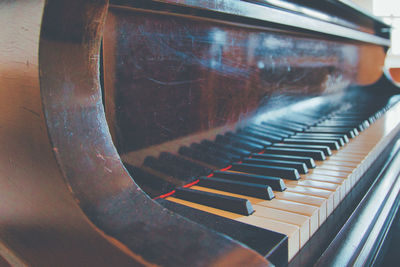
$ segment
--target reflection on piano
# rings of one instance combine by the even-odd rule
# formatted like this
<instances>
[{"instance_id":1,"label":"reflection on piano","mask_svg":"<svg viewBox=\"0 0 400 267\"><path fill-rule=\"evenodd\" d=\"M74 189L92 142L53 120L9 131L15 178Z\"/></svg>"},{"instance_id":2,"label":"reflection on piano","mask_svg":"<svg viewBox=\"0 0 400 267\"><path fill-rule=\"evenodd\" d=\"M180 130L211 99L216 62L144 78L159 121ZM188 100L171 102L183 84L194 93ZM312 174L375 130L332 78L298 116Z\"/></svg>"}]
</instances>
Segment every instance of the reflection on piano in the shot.
<instances>
[{"instance_id":1,"label":"reflection on piano","mask_svg":"<svg viewBox=\"0 0 400 267\"><path fill-rule=\"evenodd\" d=\"M0 3L0 17L5 27L0 32L4 42L0 42L0 78L2 106L0 135L2 139L0 193L0 261L15 265L160 265L164 266L197 265L325 265L369 264L378 263L384 249L385 239L399 204L397 193L400 189L398 144L400 103L394 86L383 75L382 68L389 42L389 27L379 20L342 2L330 1L242 1L226 0L198 1L179 0L135 1L124 0L100 1L37 0L31 3Z\"/></svg>"}]
</instances>

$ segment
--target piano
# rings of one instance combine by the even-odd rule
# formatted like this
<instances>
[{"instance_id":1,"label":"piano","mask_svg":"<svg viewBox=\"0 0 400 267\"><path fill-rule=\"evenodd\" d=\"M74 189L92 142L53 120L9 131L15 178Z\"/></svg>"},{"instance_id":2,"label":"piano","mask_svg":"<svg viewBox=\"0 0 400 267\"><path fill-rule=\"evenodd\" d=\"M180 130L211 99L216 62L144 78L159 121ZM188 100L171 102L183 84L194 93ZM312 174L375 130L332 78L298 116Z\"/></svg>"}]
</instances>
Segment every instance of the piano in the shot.
<instances>
[{"instance_id":1,"label":"piano","mask_svg":"<svg viewBox=\"0 0 400 267\"><path fill-rule=\"evenodd\" d=\"M380 263L390 238L390 227L397 213L400 201L400 142L400 100L397 75L385 76L383 69L386 52L390 45L390 27L347 1L247 0L34 0L30 1L3 1L0 5L0 123L0 266L135 266L139 265L182 266L287 266L368 265Z\"/></svg>"}]
</instances>

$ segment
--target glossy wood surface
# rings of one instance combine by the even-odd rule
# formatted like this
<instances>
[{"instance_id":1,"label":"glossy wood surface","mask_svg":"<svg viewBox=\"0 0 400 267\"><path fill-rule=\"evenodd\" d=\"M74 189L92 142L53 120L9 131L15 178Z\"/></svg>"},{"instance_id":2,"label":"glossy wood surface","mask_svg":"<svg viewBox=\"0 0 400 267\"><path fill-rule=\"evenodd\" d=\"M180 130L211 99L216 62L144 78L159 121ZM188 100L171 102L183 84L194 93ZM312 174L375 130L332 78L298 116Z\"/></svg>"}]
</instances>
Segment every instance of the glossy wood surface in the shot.
<instances>
[{"instance_id":1,"label":"glossy wood surface","mask_svg":"<svg viewBox=\"0 0 400 267\"><path fill-rule=\"evenodd\" d=\"M0 217L0 256L13 265L52 266L94 266L181 265L189 263L193 265L269 265L262 257L237 243L167 211L147 197L135 184L123 167L109 135L102 105L99 77L99 52L102 29L107 9L107 1L72 1L52 0L48 1L7 1L0 4L0 20L4 26L0 30L0 52L1 136Z\"/></svg>"},{"instance_id":2,"label":"glossy wood surface","mask_svg":"<svg viewBox=\"0 0 400 267\"><path fill-rule=\"evenodd\" d=\"M375 45L340 41L312 35L230 23L191 16L158 11L151 11L111 5L106 23L104 38L104 68L106 112L111 132L120 153L126 154L136 150L138 155L129 155L129 161L138 162L134 157L142 158L145 153L152 153L147 148L187 137L193 139L199 134L214 131L214 135L229 129L231 125L248 119L255 114L256 110L272 110L311 96L341 92L351 85L364 85L373 83L380 78L385 54L383 48ZM212 139L213 135L203 138Z\"/></svg>"},{"instance_id":3,"label":"glossy wood surface","mask_svg":"<svg viewBox=\"0 0 400 267\"><path fill-rule=\"evenodd\" d=\"M91 223L80 209L71 194L56 163L48 136L41 100L38 69L39 61L38 53L41 17L43 13L44 1L3 1L0 5L0 18L2 26L0 30L0 97L1 101L0 158L0 255L13 266L68 266L88 264L100 265L115 264L127 265L139 263L120 248L105 238L98 229Z\"/></svg>"}]
</instances>

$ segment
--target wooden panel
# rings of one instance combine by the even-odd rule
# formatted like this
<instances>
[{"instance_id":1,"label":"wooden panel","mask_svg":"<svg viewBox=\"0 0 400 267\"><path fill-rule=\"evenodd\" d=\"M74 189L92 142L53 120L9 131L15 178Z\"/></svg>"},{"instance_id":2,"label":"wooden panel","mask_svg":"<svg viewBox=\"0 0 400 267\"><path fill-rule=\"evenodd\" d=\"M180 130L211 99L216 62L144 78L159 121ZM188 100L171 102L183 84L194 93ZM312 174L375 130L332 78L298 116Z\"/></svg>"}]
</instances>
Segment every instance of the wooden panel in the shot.
<instances>
[{"instance_id":1,"label":"wooden panel","mask_svg":"<svg viewBox=\"0 0 400 267\"><path fill-rule=\"evenodd\" d=\"M298 98L341 91L349 85L358 83L357 76L367 71L371 82L383 73L378 66L374 67L359 63L365 59L363 45L358 43L334 41L313 36L238 25L196 17L112 6L108 15L105 29L104 48L104 68L106 105L108 121L116 143L121 154L141 150L156 145L216 129L222 132L229 125L250 117L257 108L266 109L275 109L291 102ZM369 53L376 50L381 51L380 47L370 45ZM384 59L384 53L376 56Z\"/></svg>"}]
</instances>

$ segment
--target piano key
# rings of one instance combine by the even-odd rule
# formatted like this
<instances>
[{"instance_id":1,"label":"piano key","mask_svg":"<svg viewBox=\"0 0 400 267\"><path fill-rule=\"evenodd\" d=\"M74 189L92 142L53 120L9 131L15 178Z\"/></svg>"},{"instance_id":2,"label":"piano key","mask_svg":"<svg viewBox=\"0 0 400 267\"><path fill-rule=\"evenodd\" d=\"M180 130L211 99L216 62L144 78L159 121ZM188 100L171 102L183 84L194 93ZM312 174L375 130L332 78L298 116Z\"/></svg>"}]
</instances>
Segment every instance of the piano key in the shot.
<instances>
[{"instance_id":1,"label":"piano key","mask_svg":"<svg viewBox=\"0 0 400 267\"><path fill-rule=\"evenodd\" d=\"M244 163L261 165L278 166L282 167L295 168L299 173L304 174L308 173L308 169L306 165L304 163L300 162L290 161L279 160L275 160L256 158L245 158L241 161Z\"/></svg>"},{"instance_id":2,"label":"piano key","mask_svg":"<svg viewBox=\"0 0 400 267\"><path fill-rule=\"evenodd\" d=\"M260 206L272 208L292 213L294 213L306 216L310 219L310 231L312 234L315 230L315 228L322 224L325 220L327 215L327 201L325 198L314 196L309 196L302 194L292 192L288 194L285 192L279 193L278 191L279 199L275 198L271 200L265 200L257 198L249 197L248 196L248 200L252 203L253 207ZM239 194L231 193L213 189L206 188L198 186L193 186L192 188L197 190L220 194L241 198L245 196ZM330 194L332 194L332 192L324 190L320 190ZM313 190L318 191L318 188ZM278 220L280 218L275 218Z\"/></svg>"},{"instance_id":3,"label":"piano key","mask_svg":"<svg viewBox=\"0 0 400 267\"><path fill-rule=\"evenodd\" d=\"M292 185L290 185L285 192L290 192L306 196L307 197L311 197L309 196L320 198L326 200L317 208L318 214L318 220L320 226L325 220L328 215L334 210L336 202L335 201L335 192L328 190L323 189L304 186ZM275 199L279 199L281 198L277 198Z\"/></svg>"},{"instance_id":4,"label":"piano key","mask_svg":"<svg viewBox=\"0 0 400 267\"><path fill-rule=\"evenodd\" d=\"M340 124L343 126L349 126L347 127L355 126L359 131L363 131L367 129L370 125L369 121L364 119L357 120L349 119L332 119L327 121L326 121L319 124L319 125L330 126L334 126Z\"/></svg>"},{"instance_id":5,"label":"piano key","mask_svg":"<svg viewBox=\"0 0 400 267\"><path fill-rule=\"evenodd\" d=\"M306 157L294 156L284 155L268 154L264 152L265 153L259 154L253 154L252 157L253 158L267 159L276 160L293 161L298 162L302 162L306 164L307 168L315 168L316 166L315 161L310 157Z\"/></svg>"},{"instance_id":6,"label":"piano key","mask_svg":"<svg viewBox=\"0 0 400 267\"><path fill-rule=\"evenodd\" d=\"M310 180L307 180L303 179L301 180L291 181L287 181L284 183L288 186L295 185L299 185L307 187L311 187L321 189L332 191L336 191L337 187L337 185L332 183L328 183Z\"/></svg>"},{"instance_id":7,"label":"piano key","mask_svg":"<svg viewBox=\"0 0 400 267\"><path fill-rule=\"evenodd\" d=\"M348 137L353 138L358 135L358 130L357 132L353 131L356 129L337 128L321 127L311 127L307 129L306 128L305 132L312 133L333 133L346 134Z\"/></svg>"},{"instance_id":8,"label":"piano key","mask_svg":"<svg viewBox=\"0 0 400 267\"><path fill-rule=\"evenodd\" d=\"M204 144L193 143L189 146L192 148L196 150L202 151L204 153L208 153L217 157L225 159L231 161L238 161L242 158L240 156L224 150L218 149L219 148L204 145Z\"/></svg>"},{"instance_id":9,"label":"piano key","mask_svg":"<svg viewBox=\"0 0 400 267\"><path fill-rule=\"evenodd\" d=\"M151 156L148 156L144 161L144 166L146 166L158 171L179 179L184 181L196 175L188 171L183 169L167 163L165 163Z\"/></svg>"},{"instance_id":10,"label":"piano key","mask_svg":"<svg viewBox=\"0 0 400 267\"><path fill-rule=\"evenodd\" d=\"M176 185L163 179L159 177L149 173L142 169L134 166L128 163L124 162L124 166L128 171L134 178L136 183L152 198L168 193L175 189Z\"/></svg>"},{"instance_id":11,"label":"piano key","mask_svg":"<svg viewBox=\"0 0 400 267\"><path fill-rule=\"evenodd\" d=\"M317 172L303 175L299 181L300 183L291 184L292 182L288 180L288 186L285 192L275 192L275 198L271 200L258 201L254 202L256 198L250 197L246 198L256 207L259 205L266 207L277 206L273 208L283 210L288 208L282 203L288 202L292 205L297 202L294 200L284 200L279 198L287 197L285 198L289 199L292 197L299 201L305 201L303 200L297 199L295 194L301 195L305 198L311 197L315 197L314 201L314 205L317 205L319 197L326 200L326 204L321 206L321 209L325 206L326 208L326 216L332 212L334 206L338 205L338 200L342 199L344 195L348 193L346 184L347 185L350 178L349 169L345 168L341 170L336 169L335 164L345 161L347 157L355 161L349 161L349 165L353 165L358 163L367 162L362 158L368 155L368 149L357 152L351 151L358 148L363 148L363 145L352 145L369 134L366 132L339 151L330 157L329 161L319 162L317 164L322 167ZM317 208L319 224L323 221L324 211L319 208ZM342 178L333 174L326 175L327 171L335 171L335 174L347 175L347 177ZM368 146L373 145L378 141L368 140ZM233 196L240 196L239 194L227 193ZM191 188L198 190L195 185ZM202 190L211 190L206 188ZM290 212L296 212L294 209ZM321 190L320 187L326 188ZM219 192L217 190L212 192ZM285 194L287 196L280 196Z\"/></svg>"},{"instance_id":12,"label":"piano key","mask_svg":"<svg viewBox=\"0 0 400 267\"><path fill-rule=\"evenodd\" d=\"M265 175L270 176L281 177L284 179L290 179L297 180L301 177L300 176L297 170L293 168L280 167L276 166L269 166L252 164L238 163L232 163L230 170L235 171L254 174Z\"/></svg>"},{"instance_id":13,"label":"piano key","mask_svg":"<svg viewBox=\"0 0 400 267\"><path fill-rule=\"evenodd\" d=\"M227 144L217 143L207 140L203 140L202 142L201 140L201 144L207 146L225 151L236 154L242 156L246 157L250 155L251 153L250 151L245 149L234 147L230 145Z\"/></svg>"},{"instance_id":14,"label":"piano key","mask_svg":"<svg viewBox=\"0 0 400 267\"><path fill-rule=\"evenodd\" d=\"M280 142L283 138L284 137L274 135L260 130L248 127L244 127L246 128L240 129L239 128L238 132L243 134L248 135L265 140L272 142Z\"/></svg>"},{"instance_id":15,"label":"piano key","mask_svg":"<svg viewBox=\"0 0 400 267\"><path fill-rule=\"evenodd\" d=\"M318 124L317 126L320 127L320 126L329 127L348 127L346 128L355 127L360 127L358 128L362 130L361 131L365 130L365 125L363 121L347 121L333 120L329 120Z\"/></svg>"},{"instance_id":16,"label":"piano key","mask_svg":"<svg viewBox=\"0 0 400 267\"><path fill-rule=\"evenodd\" d=\"M268 201L264 201L250 197L248 198L250 202L254 205L259 205L276 208L282 210L287 210L291 212L302 214L309 214L310 220L314 221L320 224L326 219L327 213L327 204L326 200L316 197L311 197L303 194L295 194L293 192L291 197L297 198L295 195L299 195L298 202L289 201L281 199L275 199ZM225 194L238 197L241 195L231 193L221 192L217 190L212 190L195 186L197 190L204 190L216 193ZM317 209L312 211L311 206L300 202L304 202L310 201L314 206L315 204ZM325 191L332 195L333 193L329 191L323 190L318 191ZM304 189L310 189L316 191L319 189L309 188ZM330 205L330 212L333 210L332 205ZM323 205L318 208L317 205ZM257 207L256 210L257 213ZM317 213L314 212L317 211Z\"/></svg>"},{"instance_id":17,"label":"piano key","mask_svg":"<svg viewBox=\"0 0 400 267\"><path fill-rule=\"evenodd\" d=\"M299 127L303 127L305 128L315 125L317 122L314 120L309 120L295 121L291 119L285 118L280 120L284 123L288 122L294 124L295 124Z\"/></svg>"},{"instance_id":18,"label":"piano key","mask_svg":"<svg viewBox=\"0 0 400 267\"><path fill-rule=\"evenodd\" d=\"M324 160L326 159L325 155L322 151L318 150L308 149L296 149L292 148L276 147L268 147L264 150L268 153L282 155L304 156L313 158L315 160Z\"/></svg>"},{"instance_id":19,"label":"piano key","mask_svg":"<svg viewBox=\"0 0 400 267\"><path fill-rule=\"evenodd\" d=\"M264 121L260 124L272 127L279 129L285 130L293 132L302 132L304 131L304 127L297 127L292 125L290 126L286 125L282 125L276 122L266 121Z\"/></svg>"},{"instance_id":20,"label":"piano key","mask_svg":"<svg viewBox=\"0 0 400 267\"><path fill-rule=\"evenodd\" d=\"M268 141L264 140L254 137L239 133L235 133L229 132L228 133L224 134L230 137L242 139L246 141L249 141L265 147L266 146L270 146L272 143Z\"/></svg>"},{"instance_id":21,"label":"piano key","mask_svg":"<svg viewBox=\"0 0 400 267\"><path fill-rule=\"evenodd\" d=\"M299 246L302 247L308 240L311 235L316 231L317 227L315 224L311 225L310 220L307 216L277 209L267 207L260 205L253 205L256 210L256 216L264 218L272 219L277 221L281 221L289 224L293 224L299 227L300 233L300 242Z\"/></svg>"},{"instance_id":22,"label":"piano key","mask_svg":"<svg viewBox=\"0 0 400 267\"><path fill-rule=\"evenodd\" d=\"M336 177L324 174L311 174L301 178L305 180L310 180L322 182L326 182L336 184L340 186L341 187L336 189L340 192L340 200L347 194L352 187L353 185L352 178L348 176L346 176Z\"/></svg>"},{"instance_id":23,"label":"piano key","mask_svg":"<svg viewBox=\"0 0 400 267\"><path fill-rule=\"evenodd\" d=\"M309 127L308 125L296 123L285 120L280 119L278 120L273 121L273 123L285 125L289 127L292 127L304 129Z\"/></svg>"},{"instance_id":24,"label":"piano key","mask_svg":"<svg viewBox=\"0 0 400 267\"><path fill-rule=\"evenodd\" d=\"M280 129L268 125L260 124L262 125L254 124L250 124L249 127L256 129L265 133L269 133L278 136L285 138L283 137L288 137L295 134L296 132Z\"/></svg>"},{"instance_id":25,"label":"piano key","mask_svg":"<svg viewBox=\"0 0 400 267\"><path fill-rule=\"evenodd\" d=\"M233 197L207 192L201 191L185 188L177 188L173 196L181 199L204 205L239 214L248 216L254 212L254 210L250 202L246 199Z\"/></svg>"},{"instance_id":26,"label":"piano key","mask_svg":"<svg viewBox=\"0 0 400 267\"><path fill-rule=\"evenodd\" d=\"M312 138L310 137L321 138L326 138L324 137L331 138L338 138L342 139L344 143L349 143L349 140L346 134L342 134L324 133L309 133L303 132L305 133L298 133L294 136L292 137L305 137Z\"/></svg>"},{"instance_id":27,"label":"piano key","mask_svg":"<svg viewBox=\"0 0 400 267\"><path fill-rule=\"evenodd\" d=\"M330 141L316 140L298 139L286 138L282 141L287 144L297 144L314 145L318 145L327 146L332 150L338 150L339 148L339 144L335 141Z\"/></svg>"},{"instance_id":28,"label":"piano key","mask_svg":"<svg viewBox=\"0 0 400 267\"><path fill-rule=\"evenodd\" d=\"M277 143L272 145L274 146L272 147L288 148L303 149L307 149L318 150L323 152L325 156L329 156L333 154L328 146L312 145L303 145L291 144L281 143Z\"/></svg>"},{"instance_id":29,"label":"piano key","mask_svg":"<svg viewBox=\"0 0 400 267\"><path fill-rule=\"evenodd\" d=\"M157 202L168 209L181 215L193 221L203 225L213 230L224 234L247 245L262 255L267 255L270 251L275 249L276 244L283 242L287 237L286 235L247 224L239 222L233 219L220 216L181 204L163 199L156 199ZM288 217L287 212L283 212L273 209L269 209L266 213L271 214L277 217L276 212L281 212L280 216L284 218L282 221L288 220L290 222L300 222L307 223L307 217L301 215L293 214L294 216ZM186 201L177 199L175 200L190 203Z\"/></svg>"},{"instance_id":30,"label":"piano key","mask_svg":"<svg viewBox=\"0 0 400 267\"><path fill-rule=\"evenodd\" d=\"M228 137L230 136L221 135L217 135L215 142L217 143L221 143L239 147L240 148L247 149L253 151L259 151L263 149L265 147L264 146L257 144L253 142L239 139Z\"/></svg>"},{"instance_id":31,"label":"piano key","mask_svg":"<svg viewBox=\"0 0 400 267\"><path fill-rule=\"evenodd\" d=\"M280 192L276 192L276 201L286 201L297 204L301 204L316 207L318 212L315 220L312 224L318 228L318 226L323 224L329 214L333 211L334 205L333 197L333 193L329 192L331 196L326 198L319 196L313 196L313 195L296 192L293 190L290 191ZM271 206L265 203L267 202L263 202L259 205ZM316 230L310 228L310 233L312 233ZM321 192L322 190L318 189L314 189ZM303 189L304 187L298 187ZM299 190L301 192L305 190ZM305 187L307 189L311 189L309 188ZM326 190L322 191L325 192ZM292 187L289 188L292 189Z\"/></svg>"},{"instance_id":32,"label":"piano key","mask_svg":"<svg viewBox=\"0 0 400 267\"><path fill-rule=\"evenodd\" d=\"M336 206L335 205L335 193L329 190L305 186L291 185L284 191L294 193L301 195L305 197L310 197L310 196L325 200L326 201L317 205L318 215L318 225L321 225L325 220L327 216L329 216ZM308 203L303 201L309 201L304 199L295 202ZM280 195L276 192L276 199L280 199ZM310 205L314 205L313 203L309 203ZM285 199L288 200L290 199Z\"/></svg>"},{"instance_id":33,"label":"piano key","mask_svg":"<svg viewBox=\"0 0 400 267\"><path fill-rule=\"evenodd\" d=\"M274 216L274 213L271 214L270 208L276 209L281 211L281 212L276 215L282 215L282 211L283 212L290 214L296 214L306 216L309 220L310 224L310 232L315 232L316 227L320 224L318 206L321 205L326 208L326 201L323 199L315 197L311 197L294 193L289 194L291 195L286 194L288 199L292 199L299 200L300 202L292 201L288 201L284 199L276 200L278 199L266 200L250 197L248 199L252 204L255 209L255 213L249 216L245 216L248 218L254 217L254 215L259 216L264 216L278 221L282 220L282 218ZM241 198L245 196L239 194L231 193L213 189L206 188L199 186L193 186L192 188L196 190L208 192ZM259 213L261 207L268 208L268 216L263 215ZM326 218L326 213L322 214L324 221ZM242 217L240 217L249 222L251 222L251 219L248 220ZM314 203L312 204L305 204L301 202L309 203Z\"/></svg>"},{"instance_id":34,"label":"piano key","mask_svg":"<svg viewBox=\"0 0 400 267\"><path fill-rule=\"evenodd\" d=\"M203 211L220 216L251 225L270 230L280 233L285 234L288 238L288 257L290 258L294 256L298 251L300 247L300 227L294 224L297 220L289 213L288 214L292 220L292 223L287 223L283 221L276 220L267 218L271 214L275 217L279 217L279 213L275 214L272 212L262 210L259 217L257 210L253 214L249 216L243 216L238 214L207 206L183 200L172 197L169 197L165 200L170 201L184 205Z\"/></svg>"},{"instance_id":35,"label":"piano key","mask_svg":"<svg viewBox=\"0 0 400 267\"><path fill-rule=\"evenodd\" d=\"M205 167L196 163L180 157L171 153L167 152L162 152L161 154L160 152L159 160L160 160L166 163L175 165L176 166L183 169L188 170L196 175L208 175L213 170L209 169L211 168Z\"/></svg>"},{"instance_id":36,"label":"piano key","mask_svg":"<svg viewBox=\"0 0 400 267\"><path fill-rule=\"evenodd\" d=\"M236 181L225 179L210 177L200 177L197 185L210 188L222 190L227 192L238 193L247 196L257 197L258 198L270 200L274 198L274 194L271 188L267 185L254 184L248 182Z\"/></svg>"},{"instance_id":37,"label":"piano key","mask_svg":"<svg viewBox=\"0 0 400 267\"><path fill-rule=\"evenodd\" d=\"M227 166L230 164L230 160L225 159L209 154L203 153L202 151L191 148L184 146L185 147L180 147L178 153L189 158L204 162L213 166L219 167L222 168Z\"/></svg>"},{"instance_id":38,"label":"piano key","mask_svg":"<svg viewBox=\"0 0 400 267\"><path fill-rule=\"evenodd\" d=\"M247 182L250 183L266 185L270 186L274 191L283 191L287 188L286 187L282 179L280 178L268 176L258 175L243 173L224 171L214 171L213 173L213 177L222 178L237 181Z\"/></svg>"},{"instance_id":39,"label":"piano key","mask_svg":"<svg viewBox=\"0 0 400 267\"><path fill-rule=\"evenodd\" d=\"M290 139L295 140L299 139L303 140L314 141L321 141L336 142L340 148L341 147L345 145L344 141L342 138L332 137L317 137L301 136L293 135L295 136L291 136Z\"/></svg>"},{"instance_id":40,"label":"piano key","mask_svg":"<svg viewBox=\"0 0 400 267\"><path fill-rule=\"evenodd\" d=\"M360 133L359 132L357 128L357 125L343 126L339 125L333 126L327 126L319 124L311 128L319 128L324 129L324 128L340 130L346 130L350 132L351 130L356 136ZM363 127L362 128L363 130Z\"/></svg>"}]
</instances>

